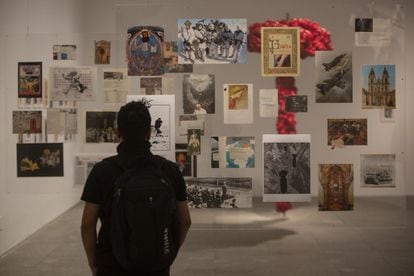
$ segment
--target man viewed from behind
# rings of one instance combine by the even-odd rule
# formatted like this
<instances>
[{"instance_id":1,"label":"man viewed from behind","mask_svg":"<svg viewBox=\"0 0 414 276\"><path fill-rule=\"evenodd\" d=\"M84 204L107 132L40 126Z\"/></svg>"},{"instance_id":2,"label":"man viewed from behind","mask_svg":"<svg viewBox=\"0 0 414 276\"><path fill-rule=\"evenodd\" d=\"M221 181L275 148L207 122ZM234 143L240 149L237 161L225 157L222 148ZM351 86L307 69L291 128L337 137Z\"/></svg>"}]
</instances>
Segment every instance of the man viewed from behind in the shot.
<instances>
[{"instance_id":1,"label":"man viewed from behind","mask_svg":"<svg viewBox=\"0 0 414 276\"><path fill-rule=\"evenodd\" d=\"M185 238L191 224L191 220L187 202L186 186L183 178L176 164L161 157L153 155L150 150L151 118L149 111L149 103L145 100L126 104L119 111L117 120L120 143L117 148L117 155L107 158L96 164L87 179L81 199L85 202L82 219L81 230L82 240L92 275L103 276L166 276L170 275L170 266ZM157 258L151 258L151 252L158 256L157 252L168 254L161 263ZM162 215L155 220L172 222L165 226L153 223L152 216ZM98 218L101 224L98 235L96 231ZM162 180L155 186L151 187L152 181ZM169 193L171 191L171 200L167 201ZM167 219L168 214L171 214L171 220ZM123 217L127 217L126 221L122 221ZM145 178L139 175L145 173ZM142 246L135 246L138 242Z\"/></svg>"}]
</instances>

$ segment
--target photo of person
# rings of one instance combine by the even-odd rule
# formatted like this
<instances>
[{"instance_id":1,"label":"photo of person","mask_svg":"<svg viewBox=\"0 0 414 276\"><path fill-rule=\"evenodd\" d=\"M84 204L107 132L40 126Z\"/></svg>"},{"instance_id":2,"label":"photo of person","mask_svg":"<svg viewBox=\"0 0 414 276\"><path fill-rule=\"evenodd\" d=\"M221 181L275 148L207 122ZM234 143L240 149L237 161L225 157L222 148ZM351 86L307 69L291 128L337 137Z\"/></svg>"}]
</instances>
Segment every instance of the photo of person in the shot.
<instances>
[{"instance_id":1,"label":"photo of person","mask_svg":"<svg viewBox=\"0 0 414 276\"><path fill-rule=\"evenodd\" d=\"M229 85L228 100L228 109L231 110L237 110L248 109L248 85Z\"/></svg>"},{"instance_id":2,"label":"photo of person","mask_svg":"<svg viewBox=\"0 0 414 276\"><path fill-rule=\"evenodd\" d=\"M200 155L201 153L201 133L200 129L189 129L188 132L188 144L187 142L188 148L187 146L188 155Z\"/></svg>"},{"instance_id":3,"label":"photo of person","mask_svg":"<svg viewBox=\"0 0 414 276\"><path fill-rule=\"evenodd\" d=\"M184 114L215 114L215 79L214 75L210 74L206 75L198 74L192 74L188 75L183 75L183 102Z\"/></svg>"}]
</instances>

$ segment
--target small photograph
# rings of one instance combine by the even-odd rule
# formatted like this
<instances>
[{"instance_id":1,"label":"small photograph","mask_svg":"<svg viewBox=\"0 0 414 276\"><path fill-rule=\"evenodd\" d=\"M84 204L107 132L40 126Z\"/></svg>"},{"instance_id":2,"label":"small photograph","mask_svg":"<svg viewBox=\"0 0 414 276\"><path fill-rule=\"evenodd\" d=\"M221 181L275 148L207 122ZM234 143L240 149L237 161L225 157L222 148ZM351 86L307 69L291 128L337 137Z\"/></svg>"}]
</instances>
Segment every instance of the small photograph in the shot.
<instances>
[{"instance_id":1,"label":"small photograph","mask_svg":"<svg viewBox=\"0 0 414 276\"><path fill-rule=\"evenodd\" d=\"M367 126L367 119L327 119L328 125L328 145L332 146L332 150L336 147L341 147L349 145L368 145L368 139L367 135L368 131Z\"/></svg>"},{"instance_id":2,"label":"small photograph","mask_svg":"<svg viewBox=\"0 0 414 276\"><path fill-rule=\"evenodd\" d=\"M187 134L188 140L187 146L188 155L200 155L201 153L201 133L200 129L188 129L188 136Z\"/></svg>"},{"instance_id":3,"label":"small photograph","mask_svg":"<svg viewBox=\"0 0 414 276\"><path fill-rule=\"evenodd\" d=\"M230 85L228 88L228 109L231 110L244 110L248 109L248 85L244 84L245 85Z\"/></svg>"},{"instance_id":4,"label":"small photograph","mask_svg":"<svg viewBox=\"0 0 414 276\"><path fill-rule=\"evenodd\" d=\"M286 96L285 99L285 111L288 112L307 112L308 101L308 97L305 95L300 95L298 96Z\"/></svg>"},{"instance_id":5,"label":"small photograph","mask_svg":"<svg viewBox=\"0 0 414 276\"><path fill-rule=\"evenodd\" d=\"M100 41L95 41L95 64L110 64L110 57L111 41L103 40L98 40Z\"/></svg>"},{"instance_id":6,"label":"small photograph","mask_svg":"<svg viewBox=\"0 0 414 276\"><path fill-rule=\"evenodd\" d=\"M210 74L192 74L188 75L183 75L183 102L184 114L215 114L215 79L214 75Z\"/></svg>"},{"instance_id":7,"label":"small photograph","mask_svg":"<svg viewBox=\"0 0 414 276\"><path fill-rule=\"evenodd\" d=\"M210 178L190 178L186 179L188 199L188 204L190 208L252 208L252 178L242 177L236 177L218 178L212 177Z\"/></svg>"},{"instance_id":8,"label":"small photograph","mask_svg":"<svg viewBox=\"0 0 414 276\"><path fill-rule=\"evenodd\" d=\"M362 109L371 109L375 108L382 109L395 109L396 107L395 72L395 65L362 65L362 77L363 81L362 96Z\"/></svg>"},{"instance_id":9,"label":"small photograph","mask_svg":"<svg viewBox=\"0 0 414 276\"><path fill-rule=\"evenodd\" d=\"M372 32L373 30L373 19L371 18L355 18L355 32Z\"/></svg>"},{"instance_id":10,"label":"small photograph","mask_svg":"<svg viewBox=\"0 0 414 276\"><path fill-rule=\"evenodd\" d=\"M192 18L190 19L178 19L178 38L177 42L179 57L178 62L181 64L222 64L247 63L247 19L229 19L207 18Z\"/></svg>"},{"instance_id":11,"label":"small photograph","mask_svg":"<svg viewBox=\"0 0 414 276\"><path fill-rule=\"evenodd\" d=\"M150 95L161 95L162 93L162 78L160 77L142 77L141 76L140 81L141 94Z\"/></svg>"},{"instance_id":12,"label":"small photograph","mask_svg":"<svg viewBox=\"0 0 414 276\"><path fill-rule=\"evenodd\" d=\"M351 51L317 51L316 54L316 95L315 93L316 103L352 103L352 86L353 82L352 77L352 55Z\"/></svg>"},{"instance_id":13,"label":"small photograph","mask_svg":"<svg viewBox=\"0 0 414 276\"><path fill-rule=\"evenodd\" d=\"M13 111L12 115L13 119L13 133L16 134L31 134L35 133L37 134L42 133L42 111Z\"/></svg>"},{"instance_id":14,"label":"small photograph","mask_svg":"<svg viewBox=\"0 0 414 276\"><path fill-rule=\"evenodd\" d=\"M310 135L263 135L263 169L264 177L263 181L264 189L264 194L263 199L265 202L286 201L310 201Z\"/></svg>"},{"instance_id":15,"label":"small photograph","mask_svg":"<svg viewBox=\"0 0 414 276\"><path fill-rule=\"evenodd\" d=\"M355 18L355 45L359 47L388 47L391 42L392 24L392 20L389 16L389 18Z\"/></svg>"},{"instance_id":16,"label":"small photograph","mask_svg":"<svg viewBox=\"0 0 414 276\"><path fill-rule=\"evenodd\" d=\"M103 68L103 81L104 103L126 103L126 95L128 94L130 85L129 80L127 76L127 68Z\"/></svg>"},{"instance_id":17,"label":"small photograph","mask_svg":"<svg viewBox=\"0 0 414 276\"><path fill-rule=\"evenodd\" d=\"M75 45L53 45L53 60L76 60L76 52L77 46Z\"/></svg>"},{"instance_id":18,"label":"small photograph","mask_svg":"<svg viewBox=\"0 0 414 276\"><path fill-rule=\"evenodd\" d=\"M176 144L176 150L175 157L176 163L183 177L192 177L193 175L192 170L193 172L193 166L192 161L197 159L196 158L192 158L192 156L188 154L187 149L188 148L187 144Z\"/></svg>"},{"instance_id":19,"label":"small photograph","mask_svg":"<svg viewBox=\"0 0 414 276\"><path fill-rule=\"evenodd\" d=\"M164 73L193 73L193 64L179 64L178 61L178 49L177 42L175 41L166 41L168 42L164 42Z\"/></svg>"},{"instance_id":20,"label":"small photograph","mask_svg":"<svg viewBox=\"0 0 414 276\"><path fill-rule=\"evenodd\" d=\"M42 98L42 62L18 62L18 98Z\"/></svg>"},{"instance_id":21,"label":"small photograph","mask_svg":"<svg viewBox=\"0 0 414 276\"><path fill-rule=\"evenodd\" d=\"M33 144L29 144L17 144L16 150L17 154L17 177L50 177L63 176L63 143L45 143Z\"/></svg>"},{"instance_id":22,"label":"small photograph","mask_svg":"<svg viewBox=\"0 0 414 276\"><path fill-rule=\"evenodd\" d=\"M395 187L395 174L396 159L395 154L362 154L361 157L361 187Z\"/></svg>"},{"instance_id":23,"label":"small photograph","mask_svg":"<svg viewBox=\"0 0 414 276\"><path fill-rule=\"evenodd\" d=\"M164 56L163 51L164 29L160 27L148 26L137 26L128 28L128 36L126 48L127 48L128 72L128 76L143 76L160 75L164 74Z\"/></svg>"},{"instance_id":24,"label":"small photograph","mask_svg":"<svg viewBox=\"0 0 414 276\"><path fill-rule=\"evenodd\" d=\"M116 124L117 112L113 111L86 111L86 128L85 137L86 143L116 143L120 141L116 132Z\"/></svg>"},{"instance_id":25,"label":"small photograph","mask_svg":"<svg viewBox=\"0 0 414 276\"><path fill-rule=\"evenodd\" d=\"M225 124L246 124L253 123L253 84L245 84L240 83L236 84L223 84L223 115Z\"/></svg>"},{"instance_id":26,"label":"small photograph","mask_svg":"<svg viewBox=\"0 0 414 276\"><path fill-rule=\"evenodd\" d=\"M319 188L319 211L340 211L353 210L353 164L319 164L319 179L320 183Z\"/></svg>"}]
</instances>

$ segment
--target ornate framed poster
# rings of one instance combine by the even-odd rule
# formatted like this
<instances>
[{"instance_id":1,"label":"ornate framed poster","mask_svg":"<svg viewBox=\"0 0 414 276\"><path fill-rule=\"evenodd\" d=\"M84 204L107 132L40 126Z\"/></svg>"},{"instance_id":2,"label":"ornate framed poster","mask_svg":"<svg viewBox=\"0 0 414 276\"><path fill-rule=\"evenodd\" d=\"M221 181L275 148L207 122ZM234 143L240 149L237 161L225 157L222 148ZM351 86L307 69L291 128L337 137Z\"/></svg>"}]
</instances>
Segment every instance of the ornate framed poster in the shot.
<instances>
[{"instance_id":1,"label":"ornate framed poster","mask_svg":"<svg viewBox=\"0 0 414 276\"><path fill-rule=\"evenodd\" d=\"M42 98L42 62L18 62L18 98Z\"/></svg>"},{"instance_id":2,"label":"ornate framed poster","mask_svg":"<svg viewBox=\"0 0 414 276\"><path fill-rule=\"evenodd\" d=\"M261 52L262 76L298 76L300 68L300 29L297 27L261 27Z\"/></svg>"}]
</instances>

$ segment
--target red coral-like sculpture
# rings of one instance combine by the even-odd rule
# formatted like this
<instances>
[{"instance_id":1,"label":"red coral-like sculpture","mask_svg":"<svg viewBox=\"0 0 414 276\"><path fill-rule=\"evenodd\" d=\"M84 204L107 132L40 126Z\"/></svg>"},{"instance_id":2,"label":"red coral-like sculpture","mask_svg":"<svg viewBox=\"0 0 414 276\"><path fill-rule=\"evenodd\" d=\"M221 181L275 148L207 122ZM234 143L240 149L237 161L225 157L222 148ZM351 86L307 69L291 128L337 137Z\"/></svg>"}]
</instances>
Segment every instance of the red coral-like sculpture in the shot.
<instances>
[{"instance_id":1,"label":"red coral-like sculpture","mask_svg":"<svg viewBox=\"0 0 414 276\"><path fill-rule=\"evenodd\" d=\"M302 18L292 18L294 19L276 21L268 20L262 23L255 23L249 26L248 43L248 50L251 52L261 52L261 27L300 27L300 55L302 60L309 56L314 56L316 51L327 50L332 50L333 48L330 37L330 33L318 23ZM297 89L295 86L295 77L276 77L276 87L278 91L278 96L279 110L276 125L277 132L281 134L296 134L296 120L295 113L285 112L285 96L293 96L297 94ZM278 211L284 209L288 206L286 210L281 212L285 213L291 207L290 203L286 204L286 202L276 202L276 208Z\"/></svg>"}]
</instances>

